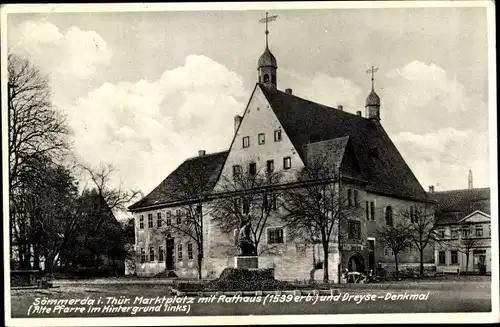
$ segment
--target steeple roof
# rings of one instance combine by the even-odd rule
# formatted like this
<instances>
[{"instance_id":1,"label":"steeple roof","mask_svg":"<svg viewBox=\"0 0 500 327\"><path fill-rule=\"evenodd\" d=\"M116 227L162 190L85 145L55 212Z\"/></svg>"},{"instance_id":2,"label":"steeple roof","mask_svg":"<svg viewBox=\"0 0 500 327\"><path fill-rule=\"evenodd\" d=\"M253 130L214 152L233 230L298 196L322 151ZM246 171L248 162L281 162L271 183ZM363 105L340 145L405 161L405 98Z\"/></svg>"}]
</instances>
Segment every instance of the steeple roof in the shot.
<instances>
[{"instance_id":1,"label":"steeple roof","mask_svg":"<svg viewBox=\"0 0 500 327\"><path fill-rule=\"evenodd\" d=\"M263 67L272 67L277 68L277 61L275 57L270 51L268 47L266 45L266 48L264 52L260 57L258 61L258 68Z\"/></svg>"},{"instance_id":2,"label":"steeple roof","mask_svg":"<svg viewBox=\"0 0 500 327\"><path fill-rule=\"evenodd\" d=\"M370 93L367 97L366 99L365 106L380 106L380 98L376 93L372 87L372 89Z\"/></svg>"}]
</instances>

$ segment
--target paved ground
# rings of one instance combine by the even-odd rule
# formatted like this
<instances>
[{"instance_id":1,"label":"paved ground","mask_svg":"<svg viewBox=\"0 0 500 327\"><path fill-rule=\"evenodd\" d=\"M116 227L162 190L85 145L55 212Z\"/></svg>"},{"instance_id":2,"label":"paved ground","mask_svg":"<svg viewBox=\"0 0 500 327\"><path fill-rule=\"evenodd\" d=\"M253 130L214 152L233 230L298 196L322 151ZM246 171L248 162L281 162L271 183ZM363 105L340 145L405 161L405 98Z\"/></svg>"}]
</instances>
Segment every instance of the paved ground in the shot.
<instances>
[{"instance_id":1,"label":"paved ground","mask_svg":"<svg viewBox=\"0 0 500 327\"><path fill-rule=\"evenodd\" d=\"M390 283L381 285L371 284L361 284L339 287L333 284L331 288L338 288L340 292L340 299L318 298L317 302L303 298L297 303L293 298L289 303L287 298L274 298L276 303L272 302L273 298L261 299L260 303L226 303L223 299L215 298L213 303L197 303L197 298L178 305L143 305L141 307L160 308L160 312L112 313L95 312L69 313L33 314L33 304L37 301L42 304L43 300L56 299L92 299L96 302L93 306L103 308L107 297L113 297L117 300L129 298L131 303L138 297L173 297L168 284L151 280L140 284L136 281L121 281L117 283L99 281L59 282L59 287L48 290L11 290L11 299L12 317L27 317L27 312L31 309L30 317L77 317L81 316L94 317L162 316L239 315L299 314L368 313L425 313L464 312L491 312L490 280L485 278L481 280L450 280L444 281L432 280L419 282L411 281ZM426 300L386 300L387 293L396 294L404 294L405 290L409 294L430 294ZM376 301L366 300L367 296L374 296ZM352 297L348 302L349 295L358 295L357 299ZM364 296L364 300L358 303L359 296ZM99 298L103 303L97 305ZM133 305L130 303L121 307ZM66 309L72 306L66 304ZM167 311L179 309L181 311ZM286 301L280 304L280 300Z\"/></svg>"}]
</instances>

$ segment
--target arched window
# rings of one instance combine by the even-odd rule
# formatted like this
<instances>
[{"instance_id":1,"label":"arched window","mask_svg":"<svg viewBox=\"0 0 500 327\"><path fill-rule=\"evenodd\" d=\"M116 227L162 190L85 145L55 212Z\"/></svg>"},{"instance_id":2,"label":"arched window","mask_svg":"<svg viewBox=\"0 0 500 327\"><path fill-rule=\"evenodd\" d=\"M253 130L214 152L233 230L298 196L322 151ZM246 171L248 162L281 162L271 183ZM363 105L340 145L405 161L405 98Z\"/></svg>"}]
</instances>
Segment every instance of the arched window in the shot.
<instances>
[{"instance_id":1,"label":"arched window","mask_svg":"<svg viewBox=\"0 0 500 327\"><path fill-rule=\"evenodd\" d=\"M268 74L264 74L263 79L264 83L270 82L269 81L269 75Z\"/></svg>"},{"instance_id":2,"label":"arched window","mask_svg":"<svg viewBox=\"0 0 500 327\"><path fill-rule=\"evenodd\" d=\"M391 206L387 206L385 210L385 214L386 224L388 226L393 226L393 215L392 208Z\"/></svg>"}]
</instances>

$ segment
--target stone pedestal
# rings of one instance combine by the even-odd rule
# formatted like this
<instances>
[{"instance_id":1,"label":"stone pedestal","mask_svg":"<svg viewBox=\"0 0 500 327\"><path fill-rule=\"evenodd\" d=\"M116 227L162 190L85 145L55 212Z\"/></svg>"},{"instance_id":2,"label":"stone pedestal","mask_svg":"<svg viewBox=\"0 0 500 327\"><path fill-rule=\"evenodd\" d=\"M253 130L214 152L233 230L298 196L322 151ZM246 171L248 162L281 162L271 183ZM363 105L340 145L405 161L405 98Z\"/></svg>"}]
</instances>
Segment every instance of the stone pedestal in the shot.
<instances>
[{"instance_id":1,"label":"stone pedestal","mask_svg":"<svg viewBox=\"0 0 500 327\"><path fill-rule=\"evenodd\" d=\"M257 269L258 267L258 256L236 256L235 259L235 268L252 269Z\"/></svg>"}]
</instances>

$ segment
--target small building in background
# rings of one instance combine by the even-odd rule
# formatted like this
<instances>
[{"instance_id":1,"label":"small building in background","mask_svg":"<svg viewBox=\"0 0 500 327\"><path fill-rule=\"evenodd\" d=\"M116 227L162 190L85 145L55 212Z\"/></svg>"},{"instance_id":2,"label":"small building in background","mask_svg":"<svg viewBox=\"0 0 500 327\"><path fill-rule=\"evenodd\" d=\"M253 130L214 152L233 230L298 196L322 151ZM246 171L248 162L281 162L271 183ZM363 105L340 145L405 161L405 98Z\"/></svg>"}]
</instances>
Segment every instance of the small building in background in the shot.
<instances>
[{"instance_id":1,"label":"small building in background","mask_svg":"<svg viewBox=\"0 0 500 327\"><path fill-rule=\"evenodd\" d=\"M491 243L490 188L472 188L469 176L469 188L465 189L436 192L429 192L430 196L436 201L435 213L436 221L436 234L438 241L435 246L435 257L436 269L438 273L456 273L491 274Z\"/></svg>"}]
</instances>

